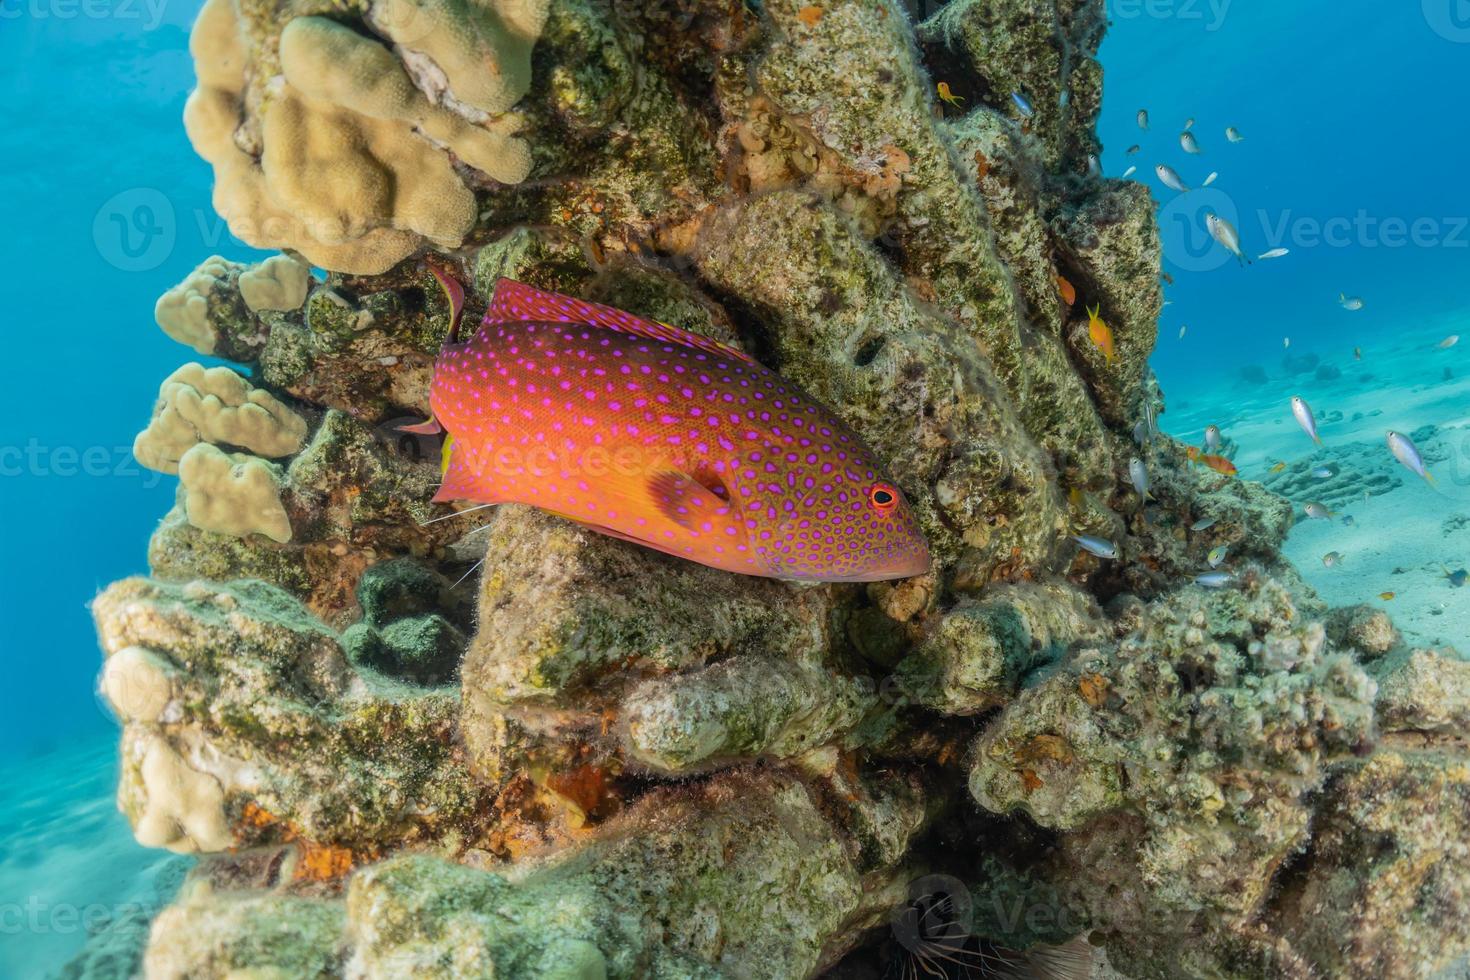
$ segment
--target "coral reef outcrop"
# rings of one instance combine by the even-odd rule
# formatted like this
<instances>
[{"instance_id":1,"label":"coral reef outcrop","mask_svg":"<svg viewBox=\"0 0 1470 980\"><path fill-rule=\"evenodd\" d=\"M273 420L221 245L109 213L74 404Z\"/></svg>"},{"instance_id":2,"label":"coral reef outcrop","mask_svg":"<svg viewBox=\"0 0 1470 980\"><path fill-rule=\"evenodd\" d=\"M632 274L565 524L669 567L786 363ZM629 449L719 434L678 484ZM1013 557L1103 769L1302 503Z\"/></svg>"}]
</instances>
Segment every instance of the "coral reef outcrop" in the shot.
<instances>
[{"instance_id":1,"label":"coral reef outcrop","mask_svg":"<svg viewBox=\"0 0 1470 980\"><path fill-rule=\"evenodd\" d=\"M197 863L134 957L148 977L858 978L933 967L932 926L958 959L1089 949L1126 977L1428 976L1470 948L1465 922L1469 680L1454 650L1409 650L1382 612L1326 609L1279 555L1293 508L1268 489L1197 468L1156 423L1166 403L1147 367L1161 304L1159 235L1148 190L1096 174L1102 0L619 2L615 0L207 0L191 39L200 81L184 119L195 149L216 168L215 205L241 240L285 252L252 267L213 256L159 300L155 318L170 338L231 365L187 364L169 377L135 452L145 464L179 476L179 498L149 542L149 575L108 586L92 606L105 653L100 688L122 725L119 803L141 843L192 854ZM476 328L500 276L606 303L733 344L806 389L865 439L911 503L935 559L930 573L897 582L805 584L733 575L638 547L532 507L435 504L443 442L422 432L435 358L459 312L440 278L465 286L462 333ZM1194 583L1211 549L1226 545L1232 579L1215 591ZM1099 306L1117 341L1111 358L1089 340L1084 306ZM1114 558L1079 549L1076 534L1107 539ZM1129 477L1134 458L1151 476L1147 495Z\"/></svg>"}]
</instances>

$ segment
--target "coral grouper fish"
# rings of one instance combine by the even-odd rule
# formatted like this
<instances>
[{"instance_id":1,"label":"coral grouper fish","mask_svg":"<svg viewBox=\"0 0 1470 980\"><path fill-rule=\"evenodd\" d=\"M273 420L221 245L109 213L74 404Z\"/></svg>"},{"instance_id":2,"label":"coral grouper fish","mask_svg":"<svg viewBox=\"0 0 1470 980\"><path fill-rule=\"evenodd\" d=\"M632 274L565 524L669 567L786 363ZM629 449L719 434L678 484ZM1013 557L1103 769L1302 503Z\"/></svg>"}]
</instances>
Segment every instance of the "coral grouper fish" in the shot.
<instances>
[{"instance_id":1,"label":"coral grouper fish","mask_svg":"<svg viewBox=\"0 0 1470 980\"><path fill-rule=\"evenodd\" d=\"M752 575L824 581L868 581L917 575L929 569L929 552L902 492L878 470L870 450L830 412L794 385L736 350L704 337L608 307L501 279L479 332L466 343L447 343L437 360L431 394L434 418L452 437L438 501L519 502L548 510L603 533L718 568Z\"/></svg>"}]
</instances>

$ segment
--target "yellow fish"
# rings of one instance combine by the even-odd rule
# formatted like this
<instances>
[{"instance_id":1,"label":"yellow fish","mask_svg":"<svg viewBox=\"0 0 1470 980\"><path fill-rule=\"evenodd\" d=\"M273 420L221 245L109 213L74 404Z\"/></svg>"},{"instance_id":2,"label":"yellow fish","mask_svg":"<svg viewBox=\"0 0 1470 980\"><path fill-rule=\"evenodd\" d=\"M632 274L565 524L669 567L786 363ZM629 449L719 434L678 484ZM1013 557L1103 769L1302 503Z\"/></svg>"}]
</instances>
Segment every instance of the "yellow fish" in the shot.
<instances>
[{"instance_id":1,"label":"yellow fish","mask_svg":"<svg viewBox=\"0 0 1470 980\"><path fill-rule=\"evenodd\" d=\"M939 98L946 103L957 108L961 106L963 98L953 94L947 82L942 81L936 84L936 88Z\"/></svg>"},{"instance_id":2,"label":"yellow fish","mask_svg":"<svg viewBox=\"0 0 1470 980\"><path fill-rule=\"evenodd\" d=\"M1112 332L1100 317L1100 305L1088 308L1089 321L1088 326L1090 338L1095 347L1103 353L1106 363L1111 364L1115 357L1114 340Z\"/></svg>"},{"instance_id":3,"label":"yellow fish","mask_svg":"<svg viewBox=\"0 0 1470 980\"><path fill-rule=\"evenodd\" d=\"M1396 597L1396 593L1391 591L1379 593L1378 598L1384 601L1391 601Z\"/></svg>"},{"instance_id":4,"label":"yellow fish","mask_svg":"<svg viewBox=\"0 0 1470 980\"><path fill-rule=\"evenodd\" d=\"M1279 462L1272 466L1269 471L1270 474L1276 474L1282 472L1287 468L1287 464L1284 462Z\"/></svg>"}]
</instances>

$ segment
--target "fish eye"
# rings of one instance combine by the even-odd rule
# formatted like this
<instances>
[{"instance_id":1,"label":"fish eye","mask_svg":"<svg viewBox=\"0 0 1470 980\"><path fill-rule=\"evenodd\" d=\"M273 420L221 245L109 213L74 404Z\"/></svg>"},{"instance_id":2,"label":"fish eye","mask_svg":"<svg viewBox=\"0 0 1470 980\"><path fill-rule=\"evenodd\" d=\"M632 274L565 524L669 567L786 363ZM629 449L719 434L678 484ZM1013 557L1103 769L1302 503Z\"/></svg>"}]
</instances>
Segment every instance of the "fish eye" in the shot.
<instances>
[{"instance_id":1,"label":"fish eye","mask_svg":"<svg viewBox=\"0 0 1470 980\"><path fill-rule=\"evenodd\" d=\"M868 497L872 506L881 513L888 513L896 507L898 500L898 495L896 489L885 483L876 483L868 490Z\"/></svg>"}]
</instances>

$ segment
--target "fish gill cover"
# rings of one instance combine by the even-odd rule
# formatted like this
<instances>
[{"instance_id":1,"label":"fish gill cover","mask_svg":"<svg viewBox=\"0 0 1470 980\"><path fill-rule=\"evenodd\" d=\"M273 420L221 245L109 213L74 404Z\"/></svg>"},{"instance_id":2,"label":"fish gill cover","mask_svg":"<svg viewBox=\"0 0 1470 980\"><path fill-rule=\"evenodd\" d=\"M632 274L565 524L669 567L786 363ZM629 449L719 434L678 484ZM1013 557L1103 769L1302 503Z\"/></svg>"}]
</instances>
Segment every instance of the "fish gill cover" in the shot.
<instances>
[{"instance_id":1,"label":"fish gill cover","mask_svg":"<svg viewBox=\"0 0 1470 980\"><path fill-rule=\"evenodd\" d=\"M164 380L137 457L180 478L178 500L149 543L150 576L112 584L93 605L106 658L101 689L123 722L120 803L141 843L200 856L175 902L156 917L140 962L149 977L800 977L1003 970L1076 977L1114 967L1126 976L1417 976L1466 948L1464 838L1470 770L1455 732L1470 714L1470 677L1453 651L1408 651L1383 611L1326 609L1281 556L1292 504L1234 476L1228 446L1185 447L1157 429L1165 398L1147 370L1163 300L1155 203L1144 186L1098 175L1103 3L954 0L926 17L886 0L625 4L590 0L328 4L208 0L193 32L199 86L186 115L191 140L216 169L215 204L241 239L285 254L251 267L211 256L158 302L158 324L174 339L239 369L186 364ZM435 502L454 457L428 420L440 351L477 325L503 278L673 326L738 351L808 393L871 450L933 558L925 574L868 583L805 584L733 573L651 550L547 513L550 497L491 507Z\"/></svg>"}]
</instances>

